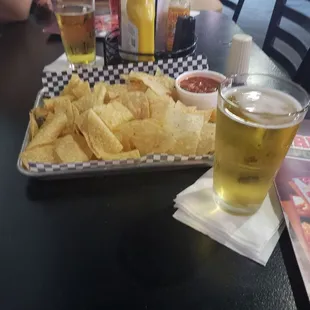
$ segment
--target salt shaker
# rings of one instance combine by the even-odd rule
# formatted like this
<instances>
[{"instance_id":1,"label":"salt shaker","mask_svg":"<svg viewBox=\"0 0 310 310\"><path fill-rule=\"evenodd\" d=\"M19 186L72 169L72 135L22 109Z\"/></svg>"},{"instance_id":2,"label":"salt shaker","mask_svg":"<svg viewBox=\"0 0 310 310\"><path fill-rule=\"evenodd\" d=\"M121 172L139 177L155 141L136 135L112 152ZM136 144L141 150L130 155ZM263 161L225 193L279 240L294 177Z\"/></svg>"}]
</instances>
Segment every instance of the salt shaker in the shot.
<instances>
[{"instance_id":1,"label":"salt shaker","mask_svg":"<svg viewBox=\"0 0 310 310\"><path fill-rule=\"evenodd\" d=\"M248 35L244 34L237 34L233 36L233 37L226 69L226 76L229 76L233 74L246 74L248 73L250 57L252 42L252 37Z\"/></svg>"}]
</instances>

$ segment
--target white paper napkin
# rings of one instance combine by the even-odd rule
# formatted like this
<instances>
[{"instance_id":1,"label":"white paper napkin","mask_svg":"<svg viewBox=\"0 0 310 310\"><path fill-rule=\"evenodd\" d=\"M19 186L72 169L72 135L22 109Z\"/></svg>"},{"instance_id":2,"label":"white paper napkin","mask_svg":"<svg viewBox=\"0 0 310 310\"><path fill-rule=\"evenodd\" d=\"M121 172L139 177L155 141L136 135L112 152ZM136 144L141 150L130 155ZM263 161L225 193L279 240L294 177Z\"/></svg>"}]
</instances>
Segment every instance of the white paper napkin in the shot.
<instances>
[{"instance_id":1,"label":"white paper napkin","mask_svg":"<svg viewBox=\"0 0 310 310\"><path fill-rule=\"evenodd\" d=\"M263 265L266 264L280 236L283 229L283 217L282 210L276 195L274 187L271 190L259 210L253 216L235 216L223 211L214 203L213 196L213 191L212 170L210 170L205 174L191 186L179 194L175 199L177 210L174 215L174 218L195 229L207 235L242 255L246 256Z\"/></svg>"},{"instance_id":2,"label":"white paper napkin","mask_svg":"<svg viewBox=\"0 0 310 310\"><path fill-rule=\"evenodd\" d=\"M46 72L57 72L66 71L70 70L69 63L65 54L65 53L60 56L60 57L50 64L44 67L43 71ZM104 58L100 56L96 56L96 63L93 65L94 67L99 66L104 66Z\"/></svg>"}]
</instances>

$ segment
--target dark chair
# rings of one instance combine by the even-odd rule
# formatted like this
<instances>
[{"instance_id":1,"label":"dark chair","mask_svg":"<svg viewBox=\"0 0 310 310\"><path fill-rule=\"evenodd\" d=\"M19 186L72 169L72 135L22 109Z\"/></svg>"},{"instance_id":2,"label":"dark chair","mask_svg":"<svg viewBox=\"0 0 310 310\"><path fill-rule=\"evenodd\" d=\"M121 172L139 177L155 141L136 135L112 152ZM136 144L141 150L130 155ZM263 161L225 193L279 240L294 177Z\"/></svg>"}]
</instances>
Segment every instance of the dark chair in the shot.
<instances>
[{"instance_id":1,"label":"dark chair","mask_svg":"<svg viewBox=\"0 0 310 310\"><path fill-rule=\"evenodd\" d=\"M292 48L298 54L302 61L298 75L299 77L304 69L302 68L305 64L303 61L307 53L308 48L294 35L279 27L282 17L284 17L294 23L305 29L306 31L310 32L310 18L295 10L291 8L286 5L287 0L276 0L275 6L272 15L263 46L263 50L268 56L272 58L281 66L285 69L290 77L295 80L295 76L297 76L297 69L290 59L277 49L274 45L276 38L282 41ZM306 1L304 5L307 5Z\"/></svg>"},{"instance_id":2,"label":"dark chair","mask_svg":"<svg viewBox=\"0 0 310 310\"><path fill-rule=\"evenodd\" d=\"M237 3L234 2L229 0L221 0L222 4L225 6L226 6L234 11L233 18L232 18L234 22L237 22L238 19L243 5L245 0L241 0L237 1Z\"/></svg>"}]
</instances>

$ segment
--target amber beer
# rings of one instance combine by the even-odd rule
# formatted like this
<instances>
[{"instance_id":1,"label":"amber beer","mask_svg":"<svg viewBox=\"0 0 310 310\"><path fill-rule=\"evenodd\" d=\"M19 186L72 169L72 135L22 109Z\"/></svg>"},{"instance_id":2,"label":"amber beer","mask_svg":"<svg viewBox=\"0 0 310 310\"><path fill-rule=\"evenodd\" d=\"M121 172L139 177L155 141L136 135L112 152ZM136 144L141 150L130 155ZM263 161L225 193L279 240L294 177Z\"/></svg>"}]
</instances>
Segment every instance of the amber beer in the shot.
<instances>
[{"instance_id":1,"label":"amber beer","mask_svg":"<svg viewBox=\"0 0 310 310\"><path fill-rule=\"evenodd\" d=\"M94 12L94 8L90 5L83 3L79 4L78 1L75 3L65 3L58 5L55 11L56 16L60 30L63 44L69 62L74 65L82 65L94 63L96 55L95 44Z\"/></svg>"},{"instance_id":2,"label":"amber beer","mask_svg":"<svg viewBox=\"0 0 310 310\"><path fill-rule=\"evenodd\" d=\"M251 214L257 211L262 203L287 152L298 129L300 123L304 117L305 112L299 113L302 109L302 105L293 97L280 91L272 89L246 86L225 89L219 97L217 116L214 174L214 185L215 199L219 206L226 211L238 214Z\"/></svg>"}]
</instances>

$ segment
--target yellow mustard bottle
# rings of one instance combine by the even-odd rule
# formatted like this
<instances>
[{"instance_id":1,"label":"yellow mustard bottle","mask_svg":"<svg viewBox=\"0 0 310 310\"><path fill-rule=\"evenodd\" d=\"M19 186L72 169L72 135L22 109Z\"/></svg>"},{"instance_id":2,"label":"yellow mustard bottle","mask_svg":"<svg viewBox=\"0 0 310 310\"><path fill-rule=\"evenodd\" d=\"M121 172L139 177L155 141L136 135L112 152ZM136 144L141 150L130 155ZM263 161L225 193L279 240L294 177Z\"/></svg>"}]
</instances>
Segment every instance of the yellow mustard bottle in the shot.
<instances>
[{"instance_id":1,"label":"yellow mustard bottle","mask_svg":"<svg viewBox=\"0 0 310 310\"><path fill-rule=\"evenodd\" d=\"M132 52L139 53L154 54L155 38L154 28L155 20L155 0L127 0L128 29L128 40L129 50ZM155 57L149 56L139 56L137 57L133 56L132 59L137 61L153 61Z\"/></svg>"}]
</instances>

